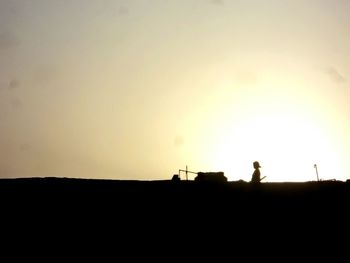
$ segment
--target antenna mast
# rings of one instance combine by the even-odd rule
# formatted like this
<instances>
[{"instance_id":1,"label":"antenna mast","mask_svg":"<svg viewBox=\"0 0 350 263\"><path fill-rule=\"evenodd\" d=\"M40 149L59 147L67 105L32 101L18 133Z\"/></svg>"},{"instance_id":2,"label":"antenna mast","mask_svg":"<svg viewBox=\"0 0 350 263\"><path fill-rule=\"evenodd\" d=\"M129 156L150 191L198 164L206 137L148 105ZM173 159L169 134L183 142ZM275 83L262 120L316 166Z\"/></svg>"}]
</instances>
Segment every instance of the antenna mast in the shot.
<instances>
[{"instance_id":1,"label":"antenna mast","mask_svg":"<svg viewBox=\"0 0 350 263\"><path fill-rule=\"evenodd\" d=\"M317 181L319 181L318 171L317 166L318 165L314 164L314 169L315 167L317 177Z\"/></svg>"}]
</instances>

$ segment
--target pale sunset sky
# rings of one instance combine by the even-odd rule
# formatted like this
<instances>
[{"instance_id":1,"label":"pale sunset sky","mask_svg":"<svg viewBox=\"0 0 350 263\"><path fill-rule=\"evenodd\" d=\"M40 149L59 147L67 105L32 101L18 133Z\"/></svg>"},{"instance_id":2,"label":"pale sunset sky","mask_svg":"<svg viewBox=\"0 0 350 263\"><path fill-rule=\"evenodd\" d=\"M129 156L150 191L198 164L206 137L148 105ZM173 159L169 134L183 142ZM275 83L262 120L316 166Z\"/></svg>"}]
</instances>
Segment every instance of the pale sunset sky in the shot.
<instances>
[{"instance_id":1,"label":"pale sunset sky","mask_svg":"<svg viewBox=\"0 0 350 263\"><path fill-rule=\"evenodd\" d=\"M347 180L350 175L350 1L346 0L13 0L0 0L0 178L37 177L61 177L138 180L161 180L170 178L188 165L189 170L197 172L223 171L230 181L242 180L249 181L253 172L253 161L260 161L261 173L267 182L316 180L315 163L321 180Z\"/></svg>"}]
</instances>

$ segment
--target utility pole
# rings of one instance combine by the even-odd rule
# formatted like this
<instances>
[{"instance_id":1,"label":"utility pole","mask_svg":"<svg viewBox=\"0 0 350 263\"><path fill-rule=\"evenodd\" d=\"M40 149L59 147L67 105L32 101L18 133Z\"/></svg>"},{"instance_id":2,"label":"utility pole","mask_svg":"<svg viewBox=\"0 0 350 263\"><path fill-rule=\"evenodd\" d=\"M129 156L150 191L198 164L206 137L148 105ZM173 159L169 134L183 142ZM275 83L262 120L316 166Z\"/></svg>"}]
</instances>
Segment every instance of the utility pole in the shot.
<instances>
[{"instance_id":1,"label":"utility pole","mask_svg":"<svg viewBox=\"0 0 350 263\"><path fill-rule=\"evenodd\" d=\"M314 164L314 169L315 167L317 177L317 181L319 181L318 170L317 171L317 166L318 165Z\"/></svg>"}]
</instances>

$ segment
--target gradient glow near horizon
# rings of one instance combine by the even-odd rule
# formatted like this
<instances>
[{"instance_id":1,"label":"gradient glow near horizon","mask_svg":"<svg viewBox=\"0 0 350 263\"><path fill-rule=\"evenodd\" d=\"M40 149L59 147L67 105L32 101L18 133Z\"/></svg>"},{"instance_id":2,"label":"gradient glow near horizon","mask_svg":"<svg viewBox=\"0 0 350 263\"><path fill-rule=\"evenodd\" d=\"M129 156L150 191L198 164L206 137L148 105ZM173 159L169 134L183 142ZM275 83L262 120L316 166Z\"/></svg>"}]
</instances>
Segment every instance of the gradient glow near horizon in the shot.
<instances>
[{"instance_id":1,"label":"gradient glow near horizon","mask_svg":"<svg viewBox=\"0 0 350 263\"><path fill-rule=\"evenodd\" d=\"M261 172L267 182L282 181L316 181L316 163L320 179L347 180L350 175L350 36L350 1L344 0L167 0L104 0L100 1L78 0L0 0L0 177L60 177L150 180L167 179L188 165L189 171L223 171L229 180L250 180L253 169L253 161L260 161Z\"/></svg>"}]
</instances>

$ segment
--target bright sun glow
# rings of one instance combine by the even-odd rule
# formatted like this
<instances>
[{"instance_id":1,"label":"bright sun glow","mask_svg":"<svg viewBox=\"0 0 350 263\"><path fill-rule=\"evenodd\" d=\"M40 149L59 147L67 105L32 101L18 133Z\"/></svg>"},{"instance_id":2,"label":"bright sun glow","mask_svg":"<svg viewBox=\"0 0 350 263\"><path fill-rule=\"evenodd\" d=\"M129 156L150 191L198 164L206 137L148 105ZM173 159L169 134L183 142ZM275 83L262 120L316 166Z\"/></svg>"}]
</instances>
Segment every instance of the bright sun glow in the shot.
<instances>
[{"instance_id":1,"label":"bright sun glow","mask_svg":"<svg viewBox=\"0 0 350 263\"><path fill-rule=\"evenodd\" d=\"M242 180L250 182L253 171L253 161L259 161L261 166L261 175L266 177L263 182L295 182L323 180L346 180L346 159L347 153L340 123L339 114L333 110L334 106L327 97L321 96L319 91L326 87L306 68L303 72L298 66L301 62L296 63L292 60L286 60L283 68L272 66L264 69L265 77L259 80L250 82L225 78L225 68L222 69L222 78L205 80L211 83L216 87L210 95L203 99L202 104L207 106L201 108L196 116L204 116L199 128L195 128L196 137L203 137L198 145L195 145L197 150L205 144L206 148L197 151L188 158L192 160L194 155L203 161L197 164L202 170L223 171L230 181ZM310 80L315 84L310 88ZM318 178L315 167L316 163L318 170Z\"/></svg>"},{"instance_id":2,"label":"bright sun glow","mask_svg":"<svg viewBox=\"0 0 350 263\"><path fill-rule=\"evenodd\" d=\"M253 161L259 161L264 182L297 181L317 181L315 163L321 180L350 180L350 58L350 1L341 0L327 1L263 1L259 0L241 1L218 0L160 1L100 1L86 0L64 1L32 1L0 0L0 178L56 176L142 180L164 180L187 166L193 172L223 171L230 181L241 180L250 181L253 170Z\"/></svg>"},{"instance_id":3,"label":"bright sun glow","mask_svg":"<svg viewBox=\"0 0 350 263\"><path fill-rule=\"evenodd\" d=\"M336 143L329 140L330 136L326 133L324 128L301 115L295 115L284 112L282 113L266 115L262 114L255 117L251 117L241 122L231 126L221 137L214 152L214 159L213 166L224 171L229 180L241 180L250 181L253 170L252 162L258 160L262 166L261 170L262 176L266 176L265 181L308 181L317 180L314 164L317 164L319 172L319 179L324 180L335 178L338 175L344 174L340 156Z\"/></svg>"}]
</instances>

